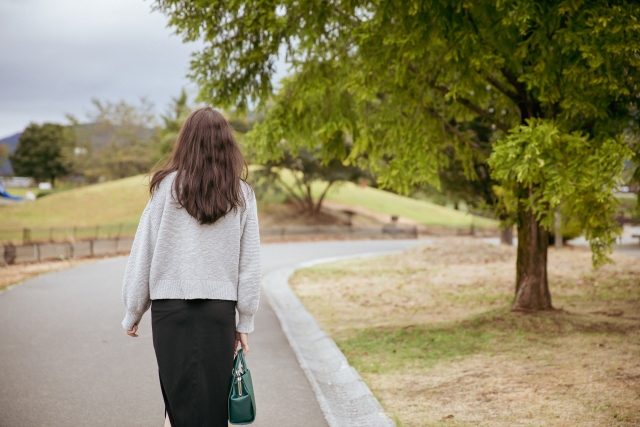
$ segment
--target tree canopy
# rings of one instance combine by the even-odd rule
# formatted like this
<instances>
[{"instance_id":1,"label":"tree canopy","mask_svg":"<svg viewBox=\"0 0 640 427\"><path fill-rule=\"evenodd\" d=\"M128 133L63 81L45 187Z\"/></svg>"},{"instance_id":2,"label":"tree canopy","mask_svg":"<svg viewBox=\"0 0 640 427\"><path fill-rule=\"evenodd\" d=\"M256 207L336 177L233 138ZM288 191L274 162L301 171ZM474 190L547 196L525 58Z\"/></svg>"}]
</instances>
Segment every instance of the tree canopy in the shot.
<instances>
[{"instance_id":1,"label":"tree canopy","mask_svg":"<svg viewBox=\"0 0 640 427\"><path fill-rule=\"evenodd\" d=\"M152 165L159 160L159 138L153 104L142 97L138 105L123 101L115 102L92 99L92 109L87 113L88 124L79 124L75 118L69 116L70 120L74 122L78 138L78 148L74 161L76 171L81 174L91 183L103 179L117 179L148 172Z\"/></svg>"},{"instance_id":2,"label":"tree canopy","mask_svg":"<svg viewBox=\"0 0 640 427\"><path fill-rule=\"evenodd\" d=\"M254 179L257 183L261 181L271 185L275 184L282 189L300 211L313 215L319 214L325 197L330 188L336 183L347 181L356 182L361 179L369 178L368 174L359 168L347 165L336 159L325 162L321 161L315 153L303 148L298 149L294 154L287 146L283 140L281 151L282 155L277 158L264 161L261 166L253 171ZM314 192L314 183L318 188L320 194L316 199Z\"/></svg>"},{"instance_id":3,"label":"tree canopy","mask_svg":"<svg viewBox=\"0 0 640 427\"><path fill-rule=\"evenodd\" d=\"M15 151L10 157L15 175L31 177L39 181L50 181L53 185L56 179L67 175L71 170L71 158L75 144L75 134L72 129L58 124L45 123L41 125L31 123L22 133Z\"/></svg>"},{"instance_id":4,"label":"tree canopy","mask_svg":"<svg viewBox=\"0 0 640 427\"><path fill-rule=\"evenodd\" d=\"M163 126L160 131L160 145L159 147L161 156L168 156L172 151L181 128L192 110L188 103L188 96L185 90L183 89L178 97L172 99L172 103L167 113L161 116Z\"/></svg>"},{"instance_id":5,"label":"tree canopy","mask_svg":"<svg viewBox=\"0 0 640 427\"><path fill-rule=\"evenodd\" d=\"M325 159L335 158L370 169L382 185L405 193L414 185L426 182L438 184L439 170L449 162L446 152L452 148L468 179L477 179L474 162L490 162L500 198L500 211L519 227L518 282L536 287L534 302L518 305L523 309L552 307L546 286L546 245L548 224L560 203L570 211L583 209L583 225L592 245L595 264L603 263L618 228L610 217L612 203L611 189L619 183L622 161L633 156L630 147L637 138L640 60L640 4L634 1L582 0L547 1L531 0L424 1L378 0L277 1L251 0L234 2L181 0L156 0L156 8L169 15L170 23L187 40L202 40L205 46L193 58L191 75L201 88L200 98L215 105L243 108L273 102L263 123L254 128L247 141L266 157L279 157L278 142L285 138L318 151ZM275 58L283 53L291 65L291 77L282 82L275 99L273 81ZM483 148L471 121L492 129L493 155Z\"/></svg>"}]
</instances>

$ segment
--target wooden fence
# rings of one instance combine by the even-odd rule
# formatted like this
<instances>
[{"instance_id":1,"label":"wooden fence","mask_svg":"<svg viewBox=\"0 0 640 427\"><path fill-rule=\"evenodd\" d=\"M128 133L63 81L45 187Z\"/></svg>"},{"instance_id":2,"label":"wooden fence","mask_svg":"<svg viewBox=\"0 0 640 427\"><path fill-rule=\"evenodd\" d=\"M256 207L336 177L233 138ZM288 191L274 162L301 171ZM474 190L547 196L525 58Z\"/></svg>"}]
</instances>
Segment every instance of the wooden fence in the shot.
<instances>
[{"instance_id":1,"label":"wooden fence","mask_svg":"<svg viewBox=\"0 0 640 427\"><path fill-rule=\"evenodd\" d=\"M133 237L124 237L120 238L115 238L87 240L72 242L42 243L29 243L15 246L11 244L3 246L3 256L0 260L0 265L9 264L35 262L50 260L88 257L121 254L128 253L131 249L133 242Z\"/></svg>"},{"instance_id":2,"label":"wooden fence","mask_svg":"<svg viewBox=\"0 0 640 427\"><path fill-rule=\"evenodd\" d=\"M5 245L21 245L39 243L53 243L77 241L110 239L124 237L129 237L135 234L138 223L114 223L91 226L77 227L57 227L35 228L22 228L0 229L0 244Z\"/></svg>"},{"instance_id":3,"label":"wooden fence","mask_svg":"<svg viewBox=\"0 0 640 427\"><path fill-rule=\"evenodd\" d=\"M6 243L3 247L0 265L35 262L50 260L122 254L130 252L133 242L133 237L116 236L116 237L81 240L33 242L26 241L21 244ZM418 238L418 231L417 227L398 227L390 226L363 228L344 226L296 226L264 229L260 230L261 237L267 239L275 237L279 238L319 236L330 237L337 237L350 236L362 238Z\"/></svg>"},{"instance_id":4,"label":"wooden fence","mask_svg":"<svg viewBox=\"0 0 640 427\"><path fill-rule=\"evenodd\" d=\"M260 236L265 241L291 240L318 237L325 238L400 239L415 239L421 236L440 236L471 235L485 237L499 235L497 230L492 229L460 228L390 225L374 227L328 226L292 226L261 229ZM82 240L69 239L68 241L25 242L21 244L5 243L0 254L0 265L35 262L50 260L122 254L128 253L131 249L133 242L133 236L118 236L113 237L99 238L93 238Z\"/></svg>"}]
</instances>

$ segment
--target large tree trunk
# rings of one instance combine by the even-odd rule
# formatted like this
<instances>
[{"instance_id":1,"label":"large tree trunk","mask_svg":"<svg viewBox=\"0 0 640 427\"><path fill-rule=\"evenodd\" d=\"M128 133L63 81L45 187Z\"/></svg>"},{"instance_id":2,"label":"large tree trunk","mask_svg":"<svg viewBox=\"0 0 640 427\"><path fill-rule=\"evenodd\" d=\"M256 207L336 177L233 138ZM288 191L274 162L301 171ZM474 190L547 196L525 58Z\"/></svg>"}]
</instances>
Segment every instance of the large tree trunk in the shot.
<instances>
[{"instance_id":1,"label":"large tree trunk","mask_svg":"<svg viewBox=\"0 0 640 427\"><path fill-rule=\"evenodd\" d=\"M549 239L547 231L537 222L533 213L529 210L520 210L519 215L516 282L516 293L512 311L532 311L552 309L551 296L548 288L547 271L547 252Z\"/></svg>"}]
</instances>

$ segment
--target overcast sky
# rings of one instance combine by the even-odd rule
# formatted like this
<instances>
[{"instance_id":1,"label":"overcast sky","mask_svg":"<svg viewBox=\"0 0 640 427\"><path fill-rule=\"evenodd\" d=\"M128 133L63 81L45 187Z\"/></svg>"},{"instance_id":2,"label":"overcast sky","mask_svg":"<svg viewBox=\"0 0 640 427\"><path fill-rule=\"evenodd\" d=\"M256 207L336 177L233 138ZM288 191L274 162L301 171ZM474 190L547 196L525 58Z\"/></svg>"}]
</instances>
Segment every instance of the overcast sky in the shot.
<instances>
[{"instance_id":1,"label":"overcast sky","mask_svg":"<svg viewBox=\"0 0 640 427\"><path fill-rule=\"evenodd\" d=\"M155 103L157 112L164 112L172 97L177 96L183 86L195 94L195 86L186 79L191 52L198 50L199 44L186 44L166 26L167 18L158 12L151 12L152 1L134 0L0 0L0 138L23 130L30 121L66 123L65 113L75 114L82 122L94 96L102 100L137 102L143 95Z\"/></svg>"}]
</instances>

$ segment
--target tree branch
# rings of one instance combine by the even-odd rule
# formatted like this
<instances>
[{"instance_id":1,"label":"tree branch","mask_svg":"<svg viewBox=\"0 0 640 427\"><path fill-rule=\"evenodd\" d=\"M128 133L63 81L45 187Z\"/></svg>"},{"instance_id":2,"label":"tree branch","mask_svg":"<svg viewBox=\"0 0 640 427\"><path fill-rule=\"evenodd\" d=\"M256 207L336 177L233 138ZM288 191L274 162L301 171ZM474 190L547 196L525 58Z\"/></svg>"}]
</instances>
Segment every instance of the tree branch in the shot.
<instances>
[{"instance_id":1,"label":"tree branch","mask_svg":"<svg viewBox=\"0 0 640 427\"><path fill-rule=\"evenodd\" d=\"M499 90L501 92L516 103L516 104L520 102L520 98L518 96L515 92L511 91L502 84L502 82L491 76L486 76L486 80Z\"/></svg>"},{"instance_id":2,"label":"tree branch","mask_svg":"<svg viewBox=\"0 0 640 427\"><path fill-rule=\"evenodd\" d=\"M311 191L311 183L309 182L305 182L304 184L306 188L307 197L306 195L307 205L308 209L312 212L314 212L314 205L312 196Z\"/></svg>"},{"instance_id":3,"label":"tree branch","mask_svg":"<svg viewBox=\"0 0 640 427\"><path fill-rule=\"evenodd\" d=\"M326 187L319 198L315 208L316 213L319 213L321 208L322 203L329 189L335 181L330 181L327 185Z\"/></svg>"},{"instance_id":4,"label":"tree branch","mask_svg":"<svg viewBox=\"0 0 640 427\"><path fill-rule=\"evenodd\" d=\"M343 17L347 18L347 19L351 24L355 26L359 26L362 22L357 16L353 15L353 16L344 11L338 7L336 6L334 2L331 3L327 0L323 0L323 4L324 3L328 6L332 6L332 7L335 12Z\"/></svg>"},{"instance_id":5,"label":"tree branch","mask_svg":"<svg viewBox=\"0 0 640 427\"><path fill-rule=\"evenodd\" d=\"M510 71L505 68L501 68L500 70L502 74L507 80L516 90L519 97L519 101L516 101L521 111L521 116L523 123L526 118L534 117L534 106L529 98L527 94L526 89L522 83L518 81L517 77L513 75Z\"/></svg>"},{"instance_id":6,"label":"tree branch","mask_svg":"<svg viewBox=\"0 0 640 427\"><path fill-rule=\"evenodd\" d=\"M295 202L299 203L300 207L304 210L305 205L304 204L304 200L296 194L295 190L290 186L277 174L276 179L285 189L293 198Z\"/></svg>"},{"instance_id":7,"label":"tree branch","mask_svg":"<svg viewBox=\"0 0 640 427\"><path fill-rule=\"evenodd\" d=\"M506 132L510 131L510 127L503 123L495 120L489 112L474 104L472 102L465 98L456 97L455 100L461 104L493 124L498 128ZM440 84L432 84L433 87L441 92L445 95L449 93L449 89L444 86Z\"/></svg>"},{"instance_id":8,"label":"tree branch","mask_svg":"<svg viewBox=\"0 0 640 427\"><path fill-rule=\"evenodd\" d=\"M528 98L525 87L522 83L518 81L517 77L513 75L510 71L503 67L500 70L501 73L507 80L516 90L521 100L525 101L529 99Z\"/></svg>"},{"instance_id":9,"label":"tree branch","mask_svg":"<svg viewBox=\"0 0 640 427\"><path fill-rule=\"evenodd\" d=\"M465 135L456 127L447 122L444 118L439 115L438 112L429 107L424 107L425 111L426 111L433 117L440 120L450 133L454 134L463 141L466 142L469 147L481 154L486 158L490 155L475 142L471 140Z\"/></svg>"}]
</instances>

